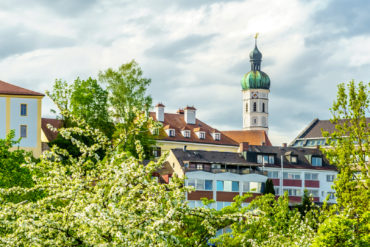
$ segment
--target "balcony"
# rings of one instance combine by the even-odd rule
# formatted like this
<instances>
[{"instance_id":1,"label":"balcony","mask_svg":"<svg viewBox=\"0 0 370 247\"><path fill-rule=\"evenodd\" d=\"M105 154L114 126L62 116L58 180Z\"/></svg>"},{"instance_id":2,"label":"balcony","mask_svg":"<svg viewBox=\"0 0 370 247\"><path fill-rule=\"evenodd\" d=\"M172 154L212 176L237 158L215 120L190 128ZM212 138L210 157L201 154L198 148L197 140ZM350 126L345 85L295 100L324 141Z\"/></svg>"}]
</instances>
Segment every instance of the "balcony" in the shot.
<instances>
[{"instance_id":1,"label":"balcony","mask_svg":"<svg viewBox=\"0 0 370 247\"><path fill-rule=\"evenodd\" d=\"M227 172L244 175L245 174L258 174L262 175L267 176L267 171L262 171L253 169L245 168L241 168L237 169L233 168L218 168L204 169L200 169L187 167L186 169L185 167L185 172L198 171L202 171L214 173L223 173Z\"/></svg>"}]
</instances>

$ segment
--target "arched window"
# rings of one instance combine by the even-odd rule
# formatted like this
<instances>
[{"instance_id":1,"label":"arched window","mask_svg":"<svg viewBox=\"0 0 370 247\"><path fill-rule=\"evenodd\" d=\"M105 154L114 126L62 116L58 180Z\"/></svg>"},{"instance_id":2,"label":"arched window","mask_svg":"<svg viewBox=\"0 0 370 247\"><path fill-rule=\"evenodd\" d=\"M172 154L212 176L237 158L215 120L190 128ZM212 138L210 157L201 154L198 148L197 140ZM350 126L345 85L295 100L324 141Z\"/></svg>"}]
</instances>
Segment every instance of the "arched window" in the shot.
<instances>
[{"instance_id":1,"label":"arched window","mask_svg":"<svg viewBox=\"0 0 370 247\"><path fill-rule=\"evenodd\" d=\"M246 112L248 112L248 103L246 103Z\"/></svg>"},{"instance_id":2,"label":"arched window","mask_svg":"<svg viewBox=\"0 0 370 247\"><path fill-rule=\"evenodd\" d=\"M262 112L265 112L265 103L263 103L262 106Z\"/></svg>"},{"instance_id":3,"label":"arched window","mask_svg":"<svg viewBox=\"0 0 370 247\"><path fill-rule=\"evenodd\" d=\"M257 110L257 105L255 101L253 104L253 111L256 112Z\"/></svg>"}]
</instances>

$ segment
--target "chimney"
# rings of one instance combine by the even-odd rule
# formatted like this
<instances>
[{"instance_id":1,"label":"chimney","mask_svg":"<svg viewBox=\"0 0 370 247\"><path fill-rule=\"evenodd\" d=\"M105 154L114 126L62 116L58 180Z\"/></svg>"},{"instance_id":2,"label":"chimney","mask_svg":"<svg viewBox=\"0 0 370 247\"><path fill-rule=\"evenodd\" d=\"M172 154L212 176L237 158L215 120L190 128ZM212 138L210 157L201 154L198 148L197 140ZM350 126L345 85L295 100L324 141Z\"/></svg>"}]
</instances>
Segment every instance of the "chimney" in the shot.
<instances>
[{"instance_id":1,"label":"chimney","mask_svg":"<svg viewBox=\"0 0 370 247\"><path fill-rule=\"evenodd\" d=\"M196 122L196 108L188 106L184 108L184 119L187 124L195 124Z\"/></svg>"},{"instance_id":2,"label":"chimney","mask_svg":"<svg viewBox=\"0 0 370 247\"><path fill-rule=\"evenodd\" d=\"M164 111L165 105L161 104L163 103L158 103L155 107L156 117L157 121L164 122Z\"/></svg>"},{"instance_id":3,"label":"chimney","mask_svg":"<svg viewBox=\"0 0 370 247\"><path fill-rule=\"evenodd\" d=\"M282 143L282 147L287 147L287 143Z\"/></svg>"},{"instance_id":4,"label":"chimney","mask_svg":"<svg viewBox=\"0 0 370 247\"><path fill-rule=\"evenodd\" d=\"M184 110L180 108L180 109L177 110L177 114L184 114Z\"/></svg>"},{"instance_id":5,"label":"chimney","mask_svg":"<svg viewBox=\"0 0 370 247\"><path fill-rule=\"evenodd\" d=\"M239 152L243 152L248 151L249 145L249 143L247 142L241 142L239 145Z\"/></svg>"}]
</instances>

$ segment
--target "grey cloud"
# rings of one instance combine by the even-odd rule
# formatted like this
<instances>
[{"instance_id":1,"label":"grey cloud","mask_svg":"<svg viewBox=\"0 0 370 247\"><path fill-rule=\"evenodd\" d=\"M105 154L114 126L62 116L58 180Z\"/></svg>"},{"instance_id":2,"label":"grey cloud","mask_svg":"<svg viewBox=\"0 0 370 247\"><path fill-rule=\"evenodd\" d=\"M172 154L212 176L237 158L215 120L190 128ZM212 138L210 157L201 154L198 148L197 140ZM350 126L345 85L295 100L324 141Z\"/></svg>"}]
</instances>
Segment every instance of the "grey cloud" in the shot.
<instances>
[{"instance_id":1,"label":"grey cloud","mask_svg":"<svg viewBox=\"0 0 370 247\"><path fill-rule=\"evenodd\" d=\"M21 26L17 26L15 27L11 27L4 29L0 30L4 38L0 39L0 59L2 59L12 55L19 54L37 49L44 48L52 48L70 46L76 42L73 40L68 38L55 36L46 35L33 30L26 29Z\"/></svg>"},{"instance_id":2,"label":"grey cloud","mask_svg":"<svg viewBox=\"0 0 370 247\"><path fill-rule=\"evenodd\" d=\"M38 6L44 7L62 16L72 17L77 15L88 10L95 5L99 1L95 0L31 0L33 1L25 0L13 0L7 1L1 3L2 8L14 9L15 10L19 9L30 8Z\"/></svg>"},{"instance_id":3,"label":"grey cloud","mask_svg":"<svg viewBox=\"0 0 370 247\"><path fill-rule=\"evenodd\" d=\"M204 53L204 45L212 40L216 36L215 34L207 35L200 35L194 34L181 39L171 42L161 44L157 44L145 51L145 55L159 57L166 59L186 59L186 57L190 55L199 48L203 48Z\"/></svg>"},{"instance_id":4,"label":"grey cloud","mask_svg":"<svg viewBox=\"0 0 370 247\"><path fill-rule=\"evenodd\" d=\"M342 37L354 36L364 34L369 34L370 32L369 26L370 20L369 9L370 11L370 1L366 0L355 0L351 1L347 0L336 0L330 2L326 8L316 13L313 17L313 25L320 28L323 26L322 32L319 32L312 36L306 37L306 45L313 45L318 44L332 40L336 40Z\"/></svg>"}]
</instances>

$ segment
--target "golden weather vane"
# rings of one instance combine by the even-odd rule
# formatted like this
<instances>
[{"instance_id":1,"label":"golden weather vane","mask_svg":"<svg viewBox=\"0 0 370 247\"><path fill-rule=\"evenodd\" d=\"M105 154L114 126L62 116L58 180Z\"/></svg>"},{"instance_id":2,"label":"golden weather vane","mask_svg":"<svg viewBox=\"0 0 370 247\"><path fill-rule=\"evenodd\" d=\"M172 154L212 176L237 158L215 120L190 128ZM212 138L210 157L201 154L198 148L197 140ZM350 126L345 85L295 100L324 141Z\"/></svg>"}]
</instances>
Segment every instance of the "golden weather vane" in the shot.
<instances>
[{"instance_id":1,"label":"golden weather vane","mask_svg":"<svg viewBox=\"0 0 370 247\"><path fill-rule=\"evenodd\" d=\"M258 38L259 34L258 32L257 32L254 37L256 40Z\"/></svg>"}]
</instances>

